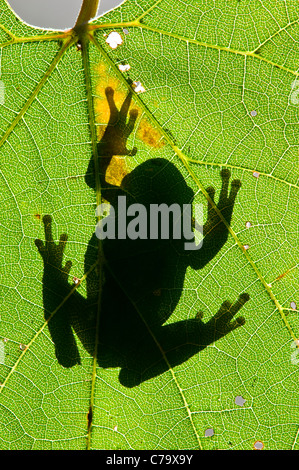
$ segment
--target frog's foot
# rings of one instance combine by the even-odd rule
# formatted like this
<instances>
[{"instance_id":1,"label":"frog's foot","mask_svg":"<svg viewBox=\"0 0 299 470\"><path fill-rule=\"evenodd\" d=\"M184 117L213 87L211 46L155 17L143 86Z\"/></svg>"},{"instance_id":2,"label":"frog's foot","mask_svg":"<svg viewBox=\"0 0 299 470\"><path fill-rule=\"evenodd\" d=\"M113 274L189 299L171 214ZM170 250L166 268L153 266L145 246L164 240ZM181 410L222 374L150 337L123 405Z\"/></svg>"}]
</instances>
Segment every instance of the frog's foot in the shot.
<instances>
[{"instance_id":1,"label":"frog's foot","mask_svg":"<svg viewBox=\"0 0 299 470\"><path fill-rule=\"evenodd\" d=\"M71 261L66 262L65 266L62 266L62 262L65 248L67 241L67 234L61 234L58 245L54 243L52 232L52 219L50 215L46 215L43 217L43 221L45 233L45 243L40 239L35 239L35 244L46 266L59 270L63 276L67 279L72 265Z\"/></svg>"},{"instance_id":2,"label":"frog's foot","mask_svg":"<svg viewBox=\"0 0 299 470\"><path fill-rule=\"evenodd\" d=\"M204 235L208 234L218 226L218 231L222 225L224 227L222 219L219 215L219 211L221 211L223 217L229 225L231 220L234 204L236 197L241 186L240 180L233 180L231 183L231 188L229 193L229 187L230 171L227 169L222 169L221 174L222 184L219 197L218 203L216 203L215 198L215 188L209 186L206 190L208 197L208 215L207 220L204 226Z\"/></svg>"},{"instance_id":3,"label":"frog's foot","mask_svg":"<svg viewBox=\"0 0 299 470\"><path fill-rule=\"evenodd\" d=\"M217 339L223 336L237 328L245 324L245 318L241 316L232 321L233 318L249 299L249 295L245 293L240 295L237 301L233 304L228 301L223 302L219 310L214 316L207 324L208 326L213 328L215 337Z\"/></svg>"},{"instance_id":4,"label":"frog's foot","mask_svg":"<svg viewBox=\"0 0 299 470\"><path fill-rule=\"evenodd\" d=\"M110 87L106 87L105 92L110 111L110 117L105 131L100 142L98 144L98 155L105 158L109 163L113 155L120 156L128 155L129 156L133 156L137 153L137 149L135 146L131 151L127 147L127 139L133 131L138 115L138 109L130 109L132 97L132 93L128 93L119 111L114 100L114 90Z\"/></svg>"}]
</instances>

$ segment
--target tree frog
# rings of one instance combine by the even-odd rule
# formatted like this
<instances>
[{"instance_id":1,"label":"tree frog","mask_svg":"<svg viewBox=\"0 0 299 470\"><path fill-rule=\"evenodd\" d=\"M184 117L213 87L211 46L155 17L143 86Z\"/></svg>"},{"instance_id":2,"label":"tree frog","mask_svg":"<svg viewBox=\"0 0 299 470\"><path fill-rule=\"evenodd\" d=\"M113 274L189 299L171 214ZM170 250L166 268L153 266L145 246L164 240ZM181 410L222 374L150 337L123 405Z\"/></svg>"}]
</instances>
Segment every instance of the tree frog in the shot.
<instances>
[{"instance_id":1,"label":"tree frog","mask_svg":"<svg viewBox=\"0 0 299 470\"><path fill-rule=\"evenodd\" d=\"M57 245L52 235L52 218L48 215L44 216L45 242L38 239L35 243L44 262L43 293L45 315L54 345L58 361L65 367L70 367L81 362L79 350L73 331L90 355L96 355L100 367L120 367L119 380L124 386L133 387L184 362L217 340L243 325L245 321L243 317L233 318L249 299L248 294L242 293L235 303L224 301L217 312L204 323L201 312L191 312L187 297L185 309L189 318L182 317L180 300L183 293L186 271L192 268L200 280L200 271L213 259L226 243L235 200L241 185L240 180L233 180L229 191L230 172L226 169L220 172L222 182L218 202L215 202L215 189L211 187L206 189L208 198L207 219L203 227L203 243L201 249L193 251L184 250L184 239L107 239L100 241L94 233L91 237L85 256L85 266L87 289L87 297L80 294L80 282L76 289L71 281L71 262L62 263L67 234L62 234ZM138 110L130 109L132 93L128 94L119 110L114 101L114 92L112 88L106 88L106 97L110 110L110 118L104 134L98 145L98 159L99 175L95 175L94 159L90 160L85 179L88 185L95 188L95 178L99 178L103 198L117 210L116 203L118 196L126 195L128 205L139 203L148 208L150 204L178 204L182 206L193 201L194 193L176 166L169 160L162 158L150 158L139 165L124 177L120 186L109 184L105 177L113 154L134 158L138 149L127 150L127 140L136 125ZM175 312L176 322L169 322L170 316ZM202 285L209 289L209 279Z\"/></svg>"}]
</instances>

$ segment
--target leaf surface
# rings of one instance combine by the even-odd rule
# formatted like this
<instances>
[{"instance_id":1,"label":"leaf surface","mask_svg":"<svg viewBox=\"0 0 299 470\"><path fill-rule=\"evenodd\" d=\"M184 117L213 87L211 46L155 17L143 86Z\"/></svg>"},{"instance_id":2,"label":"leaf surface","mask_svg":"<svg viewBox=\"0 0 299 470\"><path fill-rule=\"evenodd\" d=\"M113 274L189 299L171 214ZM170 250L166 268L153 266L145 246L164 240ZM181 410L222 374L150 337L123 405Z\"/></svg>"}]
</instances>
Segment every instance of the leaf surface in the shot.
<instances>
[{"instance_id":1,"label":"leaf surface","mask_svg":"<svg viewBox=\"0 0 299 470\"><path fill-rule=\"evenodd\" d=\"M129 1L91 23L81 45L75 33L39 30L28 26L17 19L5 1L0 0L1 84L5 94L0 109L1 259L0 388L0 440L2 449L250 449L298 449L298 157L298 45L299 35L297 2L219 1L214 2L150 0ZM206 221L208 205L228 236L222 246L219 236L198 262L182 263L182 256L171 254L160 263L155 251L143 253L143 245L121 242L108 245L109 269L106 273L102 249L95 239L95 208L106 194L99 178L99 162L114 154L104 175L111 187L137 191L143 197L153 186L165 203L190 188L193 204L203 204ZM199 311L205 323L212 322L225 301L234 305L245 292L250 297L239 310L246 323L220 337L194 337L194 320ZM230 220L226 207L217 205L224 183L230 192L234 181L240 181ZM54 244L45 244L44 215L51 215ZM121 44L111 48L110 33L121 36ZM46 273L40 254L44 246L50 269ZM164 162L161 179L153 161ZM229 181L223 182L223 169L230 172ZM51 248L54 262L60 259L60 265L51 265ZM161 251L166 255L170 249L167 243ZM59 291L60 282L69 288ZM140 375L139 383L134 374L135 368ZM114 127L107 126L115 115ZM148 337L142 337L144 324Z\"/></svg>"}]
</instances>

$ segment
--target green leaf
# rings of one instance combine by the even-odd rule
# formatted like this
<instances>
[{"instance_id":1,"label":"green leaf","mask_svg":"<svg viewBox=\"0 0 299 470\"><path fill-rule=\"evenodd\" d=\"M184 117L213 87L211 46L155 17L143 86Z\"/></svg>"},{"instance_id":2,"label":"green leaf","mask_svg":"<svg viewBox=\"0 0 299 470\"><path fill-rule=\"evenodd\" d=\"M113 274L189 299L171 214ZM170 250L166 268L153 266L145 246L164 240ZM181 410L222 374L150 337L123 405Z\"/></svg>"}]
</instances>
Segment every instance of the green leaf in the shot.
<instances>
[{"instance_id":1,"label":"green leaf","mask_svg":"<svg viewBox=\"0 0 299 470\"><path fill-rule=\"evenodd\" d=\"M39 30L20 22L4 0L0 0L0 100L1 215L0 406L0 448L10 449L299 449L298 415L298 109L299 22L297 1L274 2L241 0L206 2L197 1L131 0L86 26L63 32ZM95 234L95 209L103 200L115 207L115 196L125 194L131 202L154 203L204 204L204 246L196 252L183 252L180 240L105 240L101 244Z\"/></svg>"}]
</instances>

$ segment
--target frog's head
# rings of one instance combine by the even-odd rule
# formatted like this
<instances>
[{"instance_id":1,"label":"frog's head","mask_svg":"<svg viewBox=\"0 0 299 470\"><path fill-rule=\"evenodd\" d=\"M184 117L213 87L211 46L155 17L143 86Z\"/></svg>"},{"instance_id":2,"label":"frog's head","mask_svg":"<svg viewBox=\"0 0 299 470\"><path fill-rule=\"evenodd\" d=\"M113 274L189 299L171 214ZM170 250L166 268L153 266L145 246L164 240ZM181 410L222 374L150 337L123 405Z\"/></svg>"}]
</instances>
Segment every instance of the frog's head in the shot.
<instances>
[{"instance_id":1,"label":"frog's head","mask_svg":"<svg viewBox=\"0 0 299 470\"><path fill-rule=\"evenodd\" d=\"M194 196L194 192L187 184L182 174L177 167L169 160L161 158L156 158L147 160L139 165L122 180L122 188L133 194L137 200L145 205L152 204L165 204L170 205L175 203L181 206L184 204L192 204Z\"/></svg>"}]
</instances>

